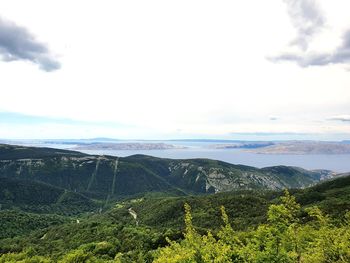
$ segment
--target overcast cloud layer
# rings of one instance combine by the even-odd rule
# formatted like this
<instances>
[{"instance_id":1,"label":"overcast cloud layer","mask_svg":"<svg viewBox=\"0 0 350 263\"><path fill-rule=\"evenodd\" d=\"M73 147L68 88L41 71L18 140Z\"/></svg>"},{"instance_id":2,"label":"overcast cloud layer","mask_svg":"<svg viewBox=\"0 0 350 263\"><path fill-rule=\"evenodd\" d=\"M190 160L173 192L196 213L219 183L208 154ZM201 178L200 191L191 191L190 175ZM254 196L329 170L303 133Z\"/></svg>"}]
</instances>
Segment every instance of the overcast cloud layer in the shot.
<instances>
[{"instance_id":1,"label":"overcast cloud layer","mask_svg":"<svg viewBox=\"0 0 350 263\"><path fill-rule=\"evenodd\" d=\"M283 138L350 139L350 75L348 70L350 66L350 21L349 17L350 1L340 0L277 0L261 1L251 0L241 1L181 0L175 1L153 0L118 1L108 0L103 1L35 0L30 1L14 0L0 1L0 17L7 18L0 21L0 70L1 74L0 119L0 138L73 138L106 137L130 139L213 138L230 139L268 135L268 139ZM59 54L58 62L53 54Z\"/></svg>"},{"instance_id":2,"label":"overcast cloud layer","mask_svg":"<svg viewBox=\"0 0 350 263\"><path fill-rule=\"evenodd\" d=\"M24 27L18 26L13 22L5 20L0 17L0 55L3 60L7 62L11 61L22 60L29 61L33 63L38 65L42 70L47 71L51 71L56 70L60 68L60 64L53 56L49 51L46 45L37 41L33 35Z\"/></svg>"}]
</instances>

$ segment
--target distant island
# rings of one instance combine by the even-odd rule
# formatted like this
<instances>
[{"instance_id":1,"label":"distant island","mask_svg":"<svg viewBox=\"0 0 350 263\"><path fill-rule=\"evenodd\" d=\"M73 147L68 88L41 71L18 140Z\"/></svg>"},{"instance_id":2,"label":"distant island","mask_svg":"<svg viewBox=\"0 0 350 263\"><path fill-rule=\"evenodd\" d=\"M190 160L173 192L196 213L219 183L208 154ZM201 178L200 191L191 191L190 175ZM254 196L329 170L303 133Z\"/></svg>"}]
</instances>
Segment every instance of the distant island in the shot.
<instances>
[{"instance_id":1,"label":"distant island","mask_svg":"<svg viewBox=\"0 0 350 263\"><path fill-rule=\"evenodd\" d=\"M210 145L209 148L214 149L253 149L265 147L269 146L274 145L274 142L237 142L233 143L221 143Z\"/></svg>"},{"instance_id":2,"label":"distant island","mask_svg":"<svg viewBox=\"0 0 350 263\"><path fill-rule=\"evenodd\" d=\"M264 154L350 154L350 144L339 142L333 142L311 141L292 141L288 142L277 142L271 145L264 147L257 148L246 150L253 153Z\"/></svg>"},{"instance_id":3,"label":"distant island","mask_svg":"<svg viewBox=\"0 0 350 263\"><path fill-rule=\"evenodd\" d=\"M183 149L186 147L180 146L176 146L171 144L161 143L140 143L137 142L133 143L91 143L81 144L72 148L74 150L159 150L178 149Z\"/></svg>"}]
</instances>

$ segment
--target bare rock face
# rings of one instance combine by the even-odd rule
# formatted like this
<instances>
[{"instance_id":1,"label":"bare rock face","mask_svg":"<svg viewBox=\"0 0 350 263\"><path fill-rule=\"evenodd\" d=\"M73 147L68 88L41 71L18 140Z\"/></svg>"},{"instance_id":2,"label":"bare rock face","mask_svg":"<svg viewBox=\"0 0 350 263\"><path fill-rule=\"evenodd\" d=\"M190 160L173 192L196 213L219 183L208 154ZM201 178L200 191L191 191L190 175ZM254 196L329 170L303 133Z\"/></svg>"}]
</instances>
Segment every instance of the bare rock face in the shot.
<instances>
[{"instance_id":1,"label":"bare rock face","mask_svg":"<svg viewBox=\"0 0 350 263\"><path fill-rule=\"evenodd\" d=\"M189 160L177 162L173 161L168 168L170 172L170 177L175 178L181 178L186 180L188 184L184 186L184 180L181 181L181 186L187 188L193 187L206 192L219 192L239 190L262 189L267 189L276 190L288 188L304 188L325 179L332 178L335 174L330 171L324 170L308 171L300 168L281 166L259 169L253 167L243 166L238 166L216 161L197 159L199 160Z\"/></svg>"}]
</instances>

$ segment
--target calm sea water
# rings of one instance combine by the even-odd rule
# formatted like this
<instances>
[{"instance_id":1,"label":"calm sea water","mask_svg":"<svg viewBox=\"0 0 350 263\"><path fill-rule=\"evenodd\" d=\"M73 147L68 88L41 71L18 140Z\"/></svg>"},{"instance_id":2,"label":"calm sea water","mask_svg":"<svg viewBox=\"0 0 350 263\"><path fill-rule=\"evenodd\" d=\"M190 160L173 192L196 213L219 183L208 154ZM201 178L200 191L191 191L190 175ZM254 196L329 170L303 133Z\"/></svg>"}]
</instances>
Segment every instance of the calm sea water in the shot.
<instances>
[{"instance_id":1,"label":"calm sea water","mask_svg":"<svg viewBox=\"0 0 350 263\"><path fill-rule=\"evenodd\" d=\"M155 150L125 150L121 151L109 150L84 150L85 153L117 156L122 157L129 156L135 154L143 154L157 157L178 159L201 158L206 158L224 161L230 163L247 165L261 168L264 167L279 165L297 166L307 169L326 169L338 172L350 172L350 154L336 155L314 155L310 154L304 155L274 154L258 154L246 152L238 149L209 149L206 144L200 143L187 143L175 142L177 143L171 143L189 147L185 149Z\"/></svg>"}]
</instances>

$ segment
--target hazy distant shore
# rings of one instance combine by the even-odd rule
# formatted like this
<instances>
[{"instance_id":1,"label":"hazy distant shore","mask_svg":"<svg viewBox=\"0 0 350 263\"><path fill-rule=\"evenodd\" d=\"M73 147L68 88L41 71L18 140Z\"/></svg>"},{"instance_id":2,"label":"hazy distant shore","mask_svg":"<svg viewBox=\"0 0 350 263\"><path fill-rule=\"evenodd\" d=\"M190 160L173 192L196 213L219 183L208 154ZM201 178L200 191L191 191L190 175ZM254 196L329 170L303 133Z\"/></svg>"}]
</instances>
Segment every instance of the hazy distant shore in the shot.
<instances>
[{"instance_id":1,"label":"hazy distant shore","mask_svg":"<svg viewBox=\"0 0 350 263\"><path fill-rule=\"evenodd\" d=\"M269 146L258 148L246 150L253 153L264 154L296 154L300 155L309 154L350 154L350 144L343 143L329 142L304 142L297 141L293 142L289 142L277 143Z\"/></svg>"}]
</instances>

